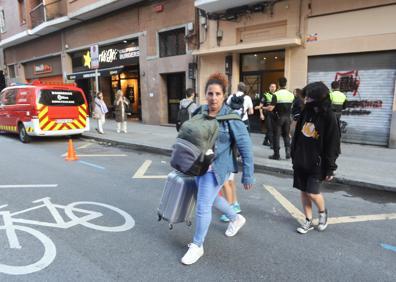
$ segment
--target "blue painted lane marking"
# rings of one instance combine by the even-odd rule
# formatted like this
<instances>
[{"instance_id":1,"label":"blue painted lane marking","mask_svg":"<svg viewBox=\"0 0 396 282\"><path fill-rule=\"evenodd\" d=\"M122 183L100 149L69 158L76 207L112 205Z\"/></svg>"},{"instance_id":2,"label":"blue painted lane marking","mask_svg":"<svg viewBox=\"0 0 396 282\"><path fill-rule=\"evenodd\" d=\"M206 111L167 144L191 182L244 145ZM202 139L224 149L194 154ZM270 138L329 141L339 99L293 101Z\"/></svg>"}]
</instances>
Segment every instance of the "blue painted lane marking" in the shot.
<instances>
[{"instance_id":1,"label":"blue painted lane marking","mask_svg":"<svg viewBox=\"0 0 396 282\"><path fill-rule=\"evenodd\" d=\"M394 246L386 244L381 244L381 245L384 249L389 250L395 252L396 252L396 246Z\"/></svg>"},{"instance_id":2,"label":"blue painted lane marking","mask_svg":"<svg viewBox=\"0 0 396 282\"><path fill-rule=\"evenodd\" d=\"M80 160L79 163L80 163L93 167L100 169L105 170L105 167L100 166L92 163Z\"/></svg>"}]
</instances>

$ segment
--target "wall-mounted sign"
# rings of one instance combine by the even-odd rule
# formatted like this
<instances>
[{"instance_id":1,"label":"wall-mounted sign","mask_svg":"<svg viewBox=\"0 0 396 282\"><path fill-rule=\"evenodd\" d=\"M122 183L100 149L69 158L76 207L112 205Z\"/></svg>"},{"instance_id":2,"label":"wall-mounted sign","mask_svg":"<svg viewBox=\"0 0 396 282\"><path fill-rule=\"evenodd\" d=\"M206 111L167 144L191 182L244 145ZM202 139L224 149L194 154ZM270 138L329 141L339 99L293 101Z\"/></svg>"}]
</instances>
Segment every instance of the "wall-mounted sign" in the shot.
<instances>
[{"instance_id":1,"label":"wall-mounted sign","mask_svg":"<svg viewBox=\"0 0 396 282\"><path fill-rule=\"evenodd\" d=\"M154 6L153 9L155 12L159 13L164 11L164 5L162 4L158 4Z\"/></svg>"},{"instance_id":2,"label":"wall-mounted sign","mask_svg":"<svg viewBox=\"0 0 396 282\"><path fill-rule=\"evenodd\" d=\"M306 39L306 42L313 42L318 41L318 34L316 33L312 34L309 34Z\"/></svg>"},{"instance_id":3,"label":"wall-mounted sign","mask_svg":"<svg viewBox=\"0 0 396 282\"><path fill-rule=\"evenodd\" d=\"M90 69L94 69L96 65L99 69L115 67L121 65L125 66L130 65L137 65L139 60L140 51L137 45L137 40L132 42L130 41L126 43L122 42L117 43L112 45L104 46L99 46L93 50L93 46L94 47L98 45L91 46L90 50L82 50L71 54L73 67L73 72L77 72L86 71ZM93 53L97 51L97 54ZM97 61L95 56L97 55Z\"/></svg>"},{"instance_id":4,"label":"wall-mounted sign","mask_svg":"<svg viewBox=\"0 0 396 282\"><path fill-rule=\"evenodd\" d=\"M108 48L110 49L105 49L100 53L99 58L99 62L102 63L112 63L114 62L136 57L139 57L139 47L127 47L129 48L120 49Z\"/></svg>"},{"instance_id":5,"label":"wall-mounted sign","mask_svg":"<svg viewBox=\"0 0 396 282\"><path fill-rule=\"evenodd\" d=\"M119 66L117 67L110 68L104 69L99 69L96 74L95 70L91 70L80 72L73 73L67 74L67 79L70 80L82 79L89 78L93 78L97 75L98 77L105 76L109 76L116 75L123 71L124 67L125 66Z\"/></svg>"},{"instance_id":6,"label":"wall-mounted sign","mask_svg":"<svg viewBox=\"0 0 396 282\"><path fill-rule=\"evenodd\" d=\"M33 68L33 72L35 75L40 74L51 73L52 71L52 66L48 64L35 64Z\"/></svg>"},{"instance_id":7,"label":"wall-mounted sign","mask_svg":"<svg viewBox=\"0 0 396 282\"><path fill-rule=\"evenodd\" d=\"M92 62L91 58L90 51L87 51L86 54L83 55L83 65L84 67L91 68L91 60Z\"/></svg>"},{"instance_id":8,"label":"wall-mounted sign","mask_svg":"<svg viewBox=\"0 0 396 282\"><path fill-rule=\"evenodd\" d=\"M99 68L99 49L98 45L94 45L90 47L91 63L91 68L95 69Z\"/></svg>"}]
</instances>

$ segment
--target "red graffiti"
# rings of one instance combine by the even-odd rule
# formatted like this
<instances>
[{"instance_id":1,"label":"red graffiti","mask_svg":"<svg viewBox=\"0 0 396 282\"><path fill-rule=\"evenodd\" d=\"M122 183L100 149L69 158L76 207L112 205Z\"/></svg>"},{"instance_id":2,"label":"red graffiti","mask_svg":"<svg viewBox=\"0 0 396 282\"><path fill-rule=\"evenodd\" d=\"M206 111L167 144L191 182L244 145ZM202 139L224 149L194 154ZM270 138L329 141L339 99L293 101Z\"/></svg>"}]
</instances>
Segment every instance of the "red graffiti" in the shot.
<instances>
[{"instance_id":1,"label":"red graffiti","mask_svg":"<svg viewBox=\"0 0 396 282\"><path fill-rule=\"evenodd\" d=\"M362 100L358 101L347 101L347 108L382 108L383 102L380 100Z\"/></svg>"},{"instance_id":2,"label":"red graffiti","mask_svg":"<svg viewBox=\"0 0 396 282\"><path fill-rule=\"evenodd\" d=\"M358 70L351 70L353 71L343 73L341 72L337 72L335 77L335 81L339 81L340 83L340 91L345 92L343 93L349 92L353 92L353 96L356 96L360 83L360 78L358 74Z\"/></svg>"}]
</instances>

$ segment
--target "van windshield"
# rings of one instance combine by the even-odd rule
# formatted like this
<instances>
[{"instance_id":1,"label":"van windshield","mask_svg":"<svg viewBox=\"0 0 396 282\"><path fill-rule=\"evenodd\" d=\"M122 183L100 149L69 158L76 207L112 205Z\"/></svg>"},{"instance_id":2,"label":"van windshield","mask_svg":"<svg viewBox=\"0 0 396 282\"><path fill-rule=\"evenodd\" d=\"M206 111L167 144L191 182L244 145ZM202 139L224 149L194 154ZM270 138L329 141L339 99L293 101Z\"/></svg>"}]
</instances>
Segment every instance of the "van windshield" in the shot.
<instances>
[{"instance_id":1,"label":"van windshield","mask_svg":"<svg viewBox=\"0 0 396 282\"><path fill-rule=\"evenodd\" d=\"M78 91L69 90L49 89L40 90L39 103L48 106L79 106L84 104L85 102L82 93Z\"/></svg>"}]
</instances>

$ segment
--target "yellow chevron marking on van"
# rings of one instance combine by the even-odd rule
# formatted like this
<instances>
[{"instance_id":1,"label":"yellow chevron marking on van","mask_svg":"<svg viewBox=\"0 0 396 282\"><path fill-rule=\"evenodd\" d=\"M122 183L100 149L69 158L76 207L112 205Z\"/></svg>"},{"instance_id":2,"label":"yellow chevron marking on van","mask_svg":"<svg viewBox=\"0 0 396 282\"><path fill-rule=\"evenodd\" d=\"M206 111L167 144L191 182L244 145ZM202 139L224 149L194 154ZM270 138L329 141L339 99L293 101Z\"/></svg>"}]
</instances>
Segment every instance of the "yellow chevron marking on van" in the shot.
<instances>
[{"instance_id":1,"label":"yellow chevron marking on van","mask_svg":"<svg viewBox=\"0 0 396 282\"><path fill-rule=\"evenodd\" d=\"M52 121L42 130L46 131L50 129L51 127L55 125L55 123L56 122Z\"/></svg>"},{"instance_id":2,"label":"yellow chevron marking on van","mask_svg":"<svg viewBox=\"0 0 396 282\"><path fill-rule=\"evenodd\" d=\"M39 126L40 124L40 128L41 128L46 124L49 119L48 120L48 116L46 116L42 121L41 119Z\"/></svg>"},{"instance_id":3,"label":"yellow chevron marking on van","mask_svg":"<svg viewBox=\"0 0 396 282\"><path fill-rule=\"evenodd\" d=\"M48 112L48 107L44 107L40 112L38 116L40 120L44 115L46 115Z\"/></svg>"},{"instance_id":4,"label":"yellow chevron marking on van","mask_svg":"<svg viewBox=\"0 0 396 282\"><path fill-rule=\"evenodd\" d=\"M66 124L73 129L78 129L71 123Z\"/></svg>"},{"instance_id":5,"label":"yellow chevron marking on van","mask_svg":"<svg viewBox=\"0 0 396 282\"><path fill-rule=\"evenodd\" d=\"M77 128L82 128L85 127L81 125L81 122L80 124L78 120L74 120L74 123L79 127Z\"/></svg>"},{"instance_id":6,"label":"yellow chevron marking on van","mask_svg":"<svg viewBox=\"0 0 396 282\"><path fill-rule=\"evenodd\" d=\"M42 104L38 103L37 106L37 110L40 110L38 111L43 110L41 109L45 106Z\"/></svg>"},{"instance_id":7,"label":"yellow chevron marking on van","mask_svg":"<svg viewBox=\"0 0 396 282\"><path fill-rule=\"evenodd\" d=\"M58 123L54 129L55 130L59 130L61 128L63 124L59 123L59 125Z\"/></svg>"},{"instance_id":8,"label":"yellow chevron marking on van","mask_svg":"<svg viewBox=\"0 0 396 282\"><path fill-rule=\"evenodd\" d=\"M80 117L79 117L78 121L83 125L84 128L86 125L86 119L84 119Z\"/></svg>"},{"instance_id":9,"label":"yellow chevron marking on van","mask_svg":"<svg viewBox=\"0 0 396 282\"><path fill-rule=\"evenodd\" d=\"M86 116L87 115L86 111L82 108L79 108L79 112L81 115Z\"/></svg>"}]
</instances>

